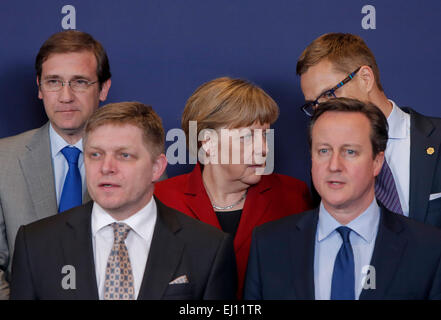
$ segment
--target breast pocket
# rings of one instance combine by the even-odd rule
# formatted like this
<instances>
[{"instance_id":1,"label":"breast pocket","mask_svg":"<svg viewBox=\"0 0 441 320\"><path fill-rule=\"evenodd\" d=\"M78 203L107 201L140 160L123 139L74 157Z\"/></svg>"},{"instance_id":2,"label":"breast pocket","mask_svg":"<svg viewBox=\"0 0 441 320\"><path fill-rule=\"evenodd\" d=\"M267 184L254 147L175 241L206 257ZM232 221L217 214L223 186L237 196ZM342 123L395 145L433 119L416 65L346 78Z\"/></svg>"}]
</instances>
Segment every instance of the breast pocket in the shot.
<instances>
[{"instance_id":1,"label":"breast pocket","mask_svg":"<svg viewBox=\"0 0 441 320\"><path fill-rule=\"evenodd\" d=\"M165 292L163 298L165 300L190 300L195 299L195 297L193 291L193 286L189 283L186 283L182 284L169 284L168 287Z\"/></svg>"}]
</instances>

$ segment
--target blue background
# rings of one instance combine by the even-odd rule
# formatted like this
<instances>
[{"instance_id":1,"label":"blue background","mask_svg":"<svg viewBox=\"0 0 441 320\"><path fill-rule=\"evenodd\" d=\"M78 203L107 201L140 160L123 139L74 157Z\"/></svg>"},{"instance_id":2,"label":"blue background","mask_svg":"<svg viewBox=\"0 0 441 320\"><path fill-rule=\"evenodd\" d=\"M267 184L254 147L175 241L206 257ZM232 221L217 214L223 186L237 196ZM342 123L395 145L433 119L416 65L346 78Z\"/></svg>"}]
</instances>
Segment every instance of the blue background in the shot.
<instances>
[{"instance_id":1,"label":"blue background","mask_svg":"<svg viewBox=\"0 0 441 320\"><path fill-rule=\"evenodd\" d=\"M0 137L9 136L42 125L47 119L41 102L37 97L34 66L35 57L42 43L52 34L62 30L61 21L64 16L61 12L63 5L73 5L76 10L76 29L90 33L105 46L110 60L112 76L112 85L107 102L136 100L152 105L162 118L166 130L180 127L180 117L186 101L195 89L204 82L222 76L246 78L258 84L274 98L280 107L280 117L275 126L275 157L276 171L299 178L309 183L309 155L306 134L307 118L298 110L303 100L295 70L297 59L307 44L325 32L350 32L362 36L375 55L381 72L381 80L387 96L401 106L409 106L426 115L441 116L438 100L441 90L441 0L412 1L302 0L145 0L114 1L104 0L61 1L40 1L2 1L0 5L0 93L1 101L0 122ZM364 30L361 25L363 5L374 5L376 10L376 30ZM190 165L169 165L167 173L171 176L189 171Z\"/></svg>"}]
</instances>

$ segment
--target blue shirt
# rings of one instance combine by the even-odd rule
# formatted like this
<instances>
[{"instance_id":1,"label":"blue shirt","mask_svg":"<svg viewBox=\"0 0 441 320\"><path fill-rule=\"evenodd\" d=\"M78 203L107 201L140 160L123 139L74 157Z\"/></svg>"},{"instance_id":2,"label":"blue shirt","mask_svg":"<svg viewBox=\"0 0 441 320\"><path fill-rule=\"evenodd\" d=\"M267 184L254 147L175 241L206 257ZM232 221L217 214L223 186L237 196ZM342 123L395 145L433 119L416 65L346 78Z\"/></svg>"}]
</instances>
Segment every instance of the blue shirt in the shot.
<instances>
[{"instance_id":1,"label":"blue shirt","mask_svg":"<svg viewBox=\"0 0 441 320\"><path fill-rule=\"evenodd\" d=\"M64 147L69 146L74 146L78 148L81 152L79 156L78 163L82 181L82 193L83 195L86 189L85 178L85 173L83 153L83 149L82 138L74 145L68 144L53 128L50 124L49 131L50 140L51 148L51 153L52 163L54 171L56 196L57 202L58 207L64 183L68 170L68 163L61 151Z\"/></svg>"},{"instance_id":2,"label":"blue shirt","mask_svg":"<svg viewBox=\"0 0 441 320\"><path fill-rule=\"evenodd\" d=\"M336 229L342 225L329 214L321 202L319 211L319 215L315 243L314 272L315 300L329 300L331 295L331 285L335 259L342 244L342 239ZM363 281L367 271L362 271L363 267L368 266L370 263L378 230L380 215L380 209L375 199L370 206L359 216L348 224L346 226L352 229L350 236L350 241L353 249L355 270L355 296L357 300L363 287Z\"/></svg>"}]
</instances>

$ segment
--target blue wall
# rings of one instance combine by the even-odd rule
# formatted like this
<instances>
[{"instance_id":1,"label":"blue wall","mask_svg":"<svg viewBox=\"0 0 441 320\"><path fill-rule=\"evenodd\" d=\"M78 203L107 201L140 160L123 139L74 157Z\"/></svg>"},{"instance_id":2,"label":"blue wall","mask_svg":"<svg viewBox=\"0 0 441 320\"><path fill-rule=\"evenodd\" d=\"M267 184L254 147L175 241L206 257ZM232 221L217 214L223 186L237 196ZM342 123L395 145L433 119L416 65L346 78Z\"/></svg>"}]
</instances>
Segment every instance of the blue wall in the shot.
<instances>
[{"instance_id":1,"label":"blue wall","mask_svg":"<svg viewBox=\"0 0 441 320\"><path fill-rule=\"evenodd\" d=\"M294 176L309 182L309 158L306 134L307 118L298 110L303 100L295 70L297 58L307 44L325 32L350 32L362 36L376 56L381 72L381 79L387 95L399 105L409 106L426 115L441 116L438 100L441 93L441 0L408 1L310 0L144 0L113 1L107 0L57 1L53 0L37 1L1 1L0 8L0 37L2 41L0 52L0 94L1 98L0 125L0 137L12 135L42 125L46 120L42 104L38 99L33 63L40 46L51 34L62 30L62 6L73 5L76 10L76 29L90 33L104 45L109 56L112 74L112 87L107 102L136 100L152 105L163 119L166 130L180 126L180 117L187 98L201 83L221 76L242 77L257 83L273 97L280 106L281 115L275 126L275 157L276 171ZM376 29L364 30L361 23L364 16L361 9L366 5L374 5L376 14ZM188 171L190 166L176 165L168 167L169 177Z\"/></svg>"}]
</instances>

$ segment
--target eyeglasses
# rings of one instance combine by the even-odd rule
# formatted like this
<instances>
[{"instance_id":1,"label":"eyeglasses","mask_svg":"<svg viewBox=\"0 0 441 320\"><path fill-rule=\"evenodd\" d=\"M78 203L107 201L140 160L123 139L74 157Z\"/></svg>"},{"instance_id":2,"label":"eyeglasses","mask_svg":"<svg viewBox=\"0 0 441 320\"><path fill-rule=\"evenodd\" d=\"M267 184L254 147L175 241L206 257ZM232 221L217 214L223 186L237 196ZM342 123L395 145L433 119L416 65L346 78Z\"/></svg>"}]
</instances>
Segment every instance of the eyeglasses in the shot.
<instances>
[{"instance_id":1,"label":"eyeglasses","mask_svg":"<svg viewBox=\"0 0 441 320\"><path fill-rule=\"evenodd\" d=\"M334 87L322 93L313 101L307 101L302 107L301 105L301 110L307 115L311 117L313 116L315 110L319 104L326 101L331 99L336 98L335 91L353 79L353 78L359 70L360 70L361 66L351 73Z\"/></svg>"},{"instance_id":2,"label":"eyeglasses","mask_svg":"<svg viewBox=\"0 0 441 320\"><path fill-rule=\"evenodd\" d=\"M61 90L62 86L63 88L65 84L68 84L71 89L75 92L82 92L86 91L89 87L90 86L98 82L98 80L94 81L90 81L83 79L78 79L67 81L63 81L59 79L47 79L40 82L40 88L44 91L51 92L55 92Z\"/></svg>"}]
</instances>

